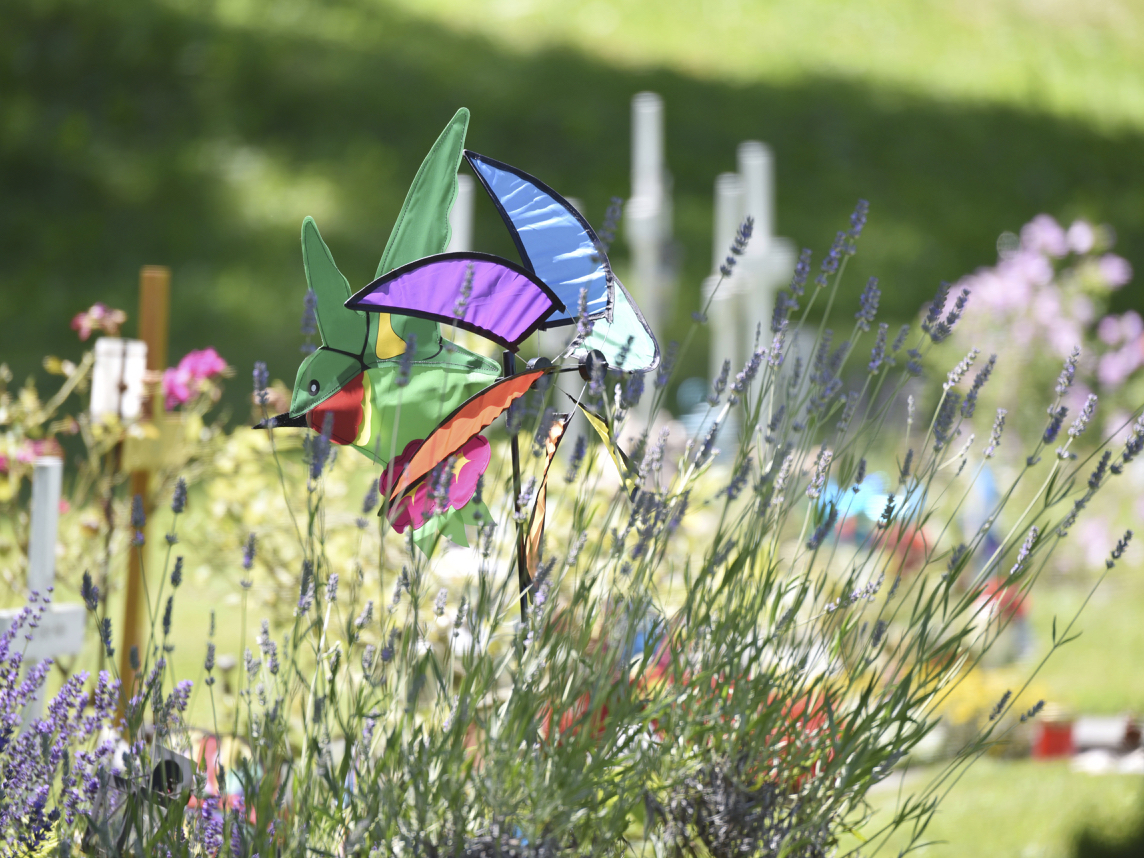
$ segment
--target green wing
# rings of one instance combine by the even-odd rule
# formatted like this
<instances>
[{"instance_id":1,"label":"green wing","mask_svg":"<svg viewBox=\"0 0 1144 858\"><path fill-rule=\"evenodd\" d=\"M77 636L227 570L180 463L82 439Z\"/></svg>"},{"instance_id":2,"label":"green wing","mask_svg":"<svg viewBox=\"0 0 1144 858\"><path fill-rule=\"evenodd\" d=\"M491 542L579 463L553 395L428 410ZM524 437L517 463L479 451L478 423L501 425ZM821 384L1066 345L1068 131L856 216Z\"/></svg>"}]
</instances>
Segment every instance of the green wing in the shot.
<instances>
[{"instance_id":1,"label":"green wing","mask_svg":"<svg viewBox=\"0 0 1144 858\"><path fill-rule=\"evenodd\" d=\"M449 214L457 194L457 172L462 159L470 112L461 107L445 127L422 163L407 194L378 266L377 277L405 264L427 256L444 252L450 240ZM429 359L441 349L441 337L438 322L393 314L374 314L376 332L373 337L372 354L378 360L394 359L397 348L402 353L411 333L417 336L416 360Z\"/></svg>"}]
</instances>

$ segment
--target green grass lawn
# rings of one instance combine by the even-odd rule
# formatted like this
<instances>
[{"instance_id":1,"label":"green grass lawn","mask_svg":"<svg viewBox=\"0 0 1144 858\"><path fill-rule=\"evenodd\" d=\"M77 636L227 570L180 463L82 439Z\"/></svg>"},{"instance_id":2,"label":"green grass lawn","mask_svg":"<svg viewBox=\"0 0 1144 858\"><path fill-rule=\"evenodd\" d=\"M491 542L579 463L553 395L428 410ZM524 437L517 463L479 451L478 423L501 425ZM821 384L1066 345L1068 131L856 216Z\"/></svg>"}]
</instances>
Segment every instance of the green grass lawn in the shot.
<instances>
[{"instance_id":1,"label":"green grass lawn","mask_svg":"<svg viewBox=\"0 0 1144 858\"><path fill-rule=\"evenodd\" d=\"M1138 567L1116 568L1089 602L1076 626L1081 633L1079 638L1063 647L1048 662L1039 677L1051 691L1056 701L1075 714L1105 715L1128 713L1144 716L1144 674L1141 670L1141 660L1144 655L1144 626L1140 619L1144 603L1144 583ZM1047 649L1054 615L1061 630L1080 606L1089 590L1080 582L1046 582L1050 585L1035 589L1031 600L1032 618L1040 649Z\"/></svg>"},{"instance_id":2,"label":"green grass lawn","mask_svg":"<svg viewBox=\"0 0 1144 858\"><path fill-rule=\"evenodd\" d=\"M920 841L930 843L918 853L929 858L1066 858L1072 855L1075 837L1086 827L1108 838L1122 837L1133 831L1144 810L1144 781L1137 775L1114 775L1094 776L1072 772L1067 762L1005 761L985 759L975 763L954 787ZM864 832L870 836L893 815L899 778L893 776L870 797L876 811ZM909 835L901 831L889 839L879 854L896 855L908 845ZM929 767L909 773L902 789L919 788L935 772ZM843 844L844 848L863 847L856 837Z\"/></svg>"},{"instance_id":3,"label":"green grass lawn","mask_svg":"<svg viewBox=\"0 0 1144 858\"><path fill-rule=\"evenodd\" d=\"M303 215L313 214L352 285L368 281L415 168L445 121L463 103L473 111L470 146L535 172L555 188L585 201L587 217L599 222L610 196L629 193L629 103L635 91L654 89L666 98L668 163L674 178L679 295L662 338L681 337L710 262L712 179L734 165L734 148L742 139L764 139L777 153L778 231L822 252L860 195L872 200L870 227L847 277L848 302L872 274L882 277L887 318L909 318L939 283L994 261L996 237L1043 211L1110 222L1119 231L1121 252L1144 271L1144 95L1144 68L1137 62L1144 19L1139 3L1004 2L750 3L570 3L362 0L189 3L176 0L55 1L6 5L0 16L0 261L0 356L22 380L48 351L75 358L81 349L67 325L71 315L99 299L134 310L139 266L159 262L174 268L171 357L212 344L245 376L254 359L267 359L272 376L292 380L296 367L302 275L297 233ZM481 204L475 231L478 248L510 255L514 252L490 205ZM698 341L689 373L702 373L706 348ZM622 277L626 251L622 236L614 248ZM237 407L246 392L236 383L227 400ZM1138 300L1127 290L1118 297L1123 307Z\"/></svg>"}]
</instances>

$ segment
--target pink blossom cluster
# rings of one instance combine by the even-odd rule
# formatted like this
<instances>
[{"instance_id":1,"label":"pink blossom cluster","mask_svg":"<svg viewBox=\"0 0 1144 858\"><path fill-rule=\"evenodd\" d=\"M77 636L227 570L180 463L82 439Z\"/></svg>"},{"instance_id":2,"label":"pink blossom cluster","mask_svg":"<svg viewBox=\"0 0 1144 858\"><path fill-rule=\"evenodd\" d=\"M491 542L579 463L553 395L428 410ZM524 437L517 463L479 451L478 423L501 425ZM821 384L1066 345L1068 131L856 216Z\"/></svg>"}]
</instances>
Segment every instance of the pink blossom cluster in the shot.
<instances>
[{"instance_id":1,"label":"pink blossom cluster","mask_svg":"<svg viewBox=\"0 0 1144 858\"><path fill-rule=\"evenodd\" d=\"M162 382L166 409L170 410L187 402L204 389L206 382L226 370L227 364L212 347L191 351L181 359L177 367L166 369L163 375Z\"/></svg>"},{"instance_id":2,"label":"pink blossom cluster","mask_svg":"<svg viewBox=\"0 0 1144 858\"><path fill-rule=\"evenodd\" d=\"M80 313L73 317L71 324L72 329L77 331L81 341L86 341L95 330L114 336L118 335L120 326L125 322L127 317L124 311L111 308L102 303L96 303L87 310Z\"/></svg>"},{"instance_id":3,"label":"pink blossom cluster","mask_svg":"<svg viewBox=\"0 0 1144 858\"><path fill-rule=\"evenodd\" d=\"M1077 219L1067 229L1050 216L1042 213L1022 228L1016 248L1002 250L997 265L964 277L955 288L969 288L971 296L960 333L989 350L998 350L1002 345L1032 354L1047 346L1057 359L1066 357L1076 345L1084 343L1109 293L1130 282L1133 270L1126 260L1106 249L1113 243L1110 231ZM1098 333L1103 342L1118 349L1101 355L1095 368L1097 381L1106 388L1116 388L1144 363L1144 325L1139 314L1130 311L1122 316L1108 315L1099 320Z\"/></svg>"},{"instance_id":4,"label":"pink blossom cluster","mask_svg":"<svg viewBox=\"0 0 1144 858\"><path fill-rule=\"evenodd\" d=\"M39 456L50 456L63 457L62 446L53 438L46 439L25 439L12 457L6 454L0 454L0 474L8 473L12 467L13 460L22 465L31 465Z\"/></svg>"},{"instance_id":5,"label":"pink blossom cluster","mask_svg":"<svg viewBox=\"0 0 1144 858\"><path fill-rule=\"evenodd\" d=\"M1110 349L1100 356L1096 371L1097 380L1105 387L1114 388L1122 384L1131 374L1144 365L1144 320L1138 312L1131 310L1119 316L1109 315L1100 320L1097 330L1098 336Z\"/></svg>"},{"instance_id":6,"label":"pink blossom cluster","mask_svg":"<svg viewBox=\"0 0 1144 858\"><path fill-rule=\"evenodd\" d=\"M1098 249L1107 240L1102 231L1083 221L1075 221L1067 230L1051 217L1042 213L1022 228L1018 248L1003 253L996 267L981 270L962 279L954 290L967 287L972 295L965 319L965 327L974 329L974 333L994 333L1012 346L1027 347L1045 343L1060 357L1066 357L1075 345L1084 341L1084 332L1095 320L1097 309L1094 299L1123 286L1131 279L1131 268L1124 258Z\"/></svg>"}]
</instances>

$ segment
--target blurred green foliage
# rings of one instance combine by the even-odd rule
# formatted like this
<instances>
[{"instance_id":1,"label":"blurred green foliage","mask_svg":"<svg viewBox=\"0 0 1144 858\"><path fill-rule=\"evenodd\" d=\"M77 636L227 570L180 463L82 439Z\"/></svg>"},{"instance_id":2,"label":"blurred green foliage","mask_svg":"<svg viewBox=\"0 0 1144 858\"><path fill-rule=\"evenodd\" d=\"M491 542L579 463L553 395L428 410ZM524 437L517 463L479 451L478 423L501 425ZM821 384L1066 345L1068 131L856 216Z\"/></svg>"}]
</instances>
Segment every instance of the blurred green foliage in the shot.
<instances>
[{"instance_id":1,"label":"blurred green foliage","mask_svg":"<svg viewBox=\"0 0 1144 858\"><path fill-rule=\"evenodd\" d=\"M304 286L297 235L303 215L315 216L352 285L368 282L415 168L446 119L462 104L472 109L471 147L522 167L584 203L589 220L600 221L610 196L629 192L629 101L634 92L651 88L665 97L667 160L673 174L680 291L665 340L683 332L710 262L711 184L716 173L734 168L735 145L746 138L766 140L777 159L778 232L821 252L860 195L872 200L871 221L847 286L857 291L871 273L882 277L887 316L909 318L939 283L994 261L996 236L1042 211L1115 225L1119 251L1144 272L1144 102L1131 61L1136 12L1091 21L1044 13L1024 31L1014 4L943 7L881 2L863 13L803 4L713 4L689 31L685 12L636 3L577 5L547 12L527 2L467 6L448 0L417 8L383 0L207 2L171 0L29 0L0 7L0 354L22 380L43 353L78 354L69 317L99 299L135 314L139 266L167 264L174 269L170 358L213 344L244 375L255 359L267 360L272 376L291 381L299 360L297 323ZM480 200L476 247L512 256L512 248L490 205ZM232 384L229 401L244 415L246 385ZM1130 288L1119 295L1120 309L1135 302ZM615 262L624 275L622 233Z\"/></svg>"}]
</instances>

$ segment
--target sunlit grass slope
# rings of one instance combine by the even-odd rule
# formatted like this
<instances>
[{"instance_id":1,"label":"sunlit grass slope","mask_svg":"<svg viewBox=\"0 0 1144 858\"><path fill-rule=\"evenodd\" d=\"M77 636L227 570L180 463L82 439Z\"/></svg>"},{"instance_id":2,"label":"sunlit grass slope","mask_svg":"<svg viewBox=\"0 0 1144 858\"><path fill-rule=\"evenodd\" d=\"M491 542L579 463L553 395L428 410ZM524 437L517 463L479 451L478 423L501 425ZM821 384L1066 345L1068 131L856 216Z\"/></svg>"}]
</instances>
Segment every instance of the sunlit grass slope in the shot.
<instances>
[{"instance_id":1,"label":"sunlit grass slope","mask_svg":"<svg viewBox=\"0 0 1144 858\"><path fill-rule=\"evenodd\" d=\"M296 324L304 285L297 235L303 215L315 215L339 264L356 287L370 279L408 183L442 125L462 103L473 111L470 146L532 171L560 190L583 200L590 220L600 221L609 196L629 194L629 104L632 93L653 88L666 98L668 162L674 177L679 292L664 339L682 334L710 260L711 190L715 174L734 167L734 148L742 139L764 139L776 150L779 232L822 251L859 196L872 200L870 225L846 287L855 292L872 273L883 278L883 308L890 317L909 317L939 282L993 261L996 236L1043 211L1110 222L1120 231L1119 250L1144 271L1144 135L1137 4L1001 3L768 3L546 4L509 0L467 5L451 0L398 4L379 0L218 2L46 0L5 6L0 15L0 354L22 379L48 350L72 357L80 349L67 325L71 314L99 299L133 310L139 265L163 262L174 269L171 357L211 344L244 373L255 359L267 359L272 375L291 381L299 358ZM478 248L511 255L513 250L490 206L481 204L476 232ZM623 275L626 251L621 234L614 255ZM228 394L236 406L246 393L237 383Z\"/></svg>"}]
</instances>

